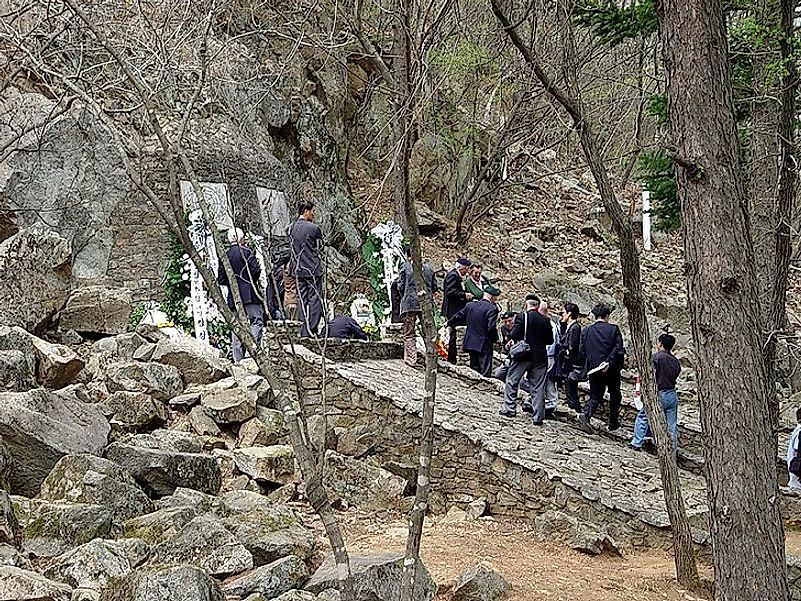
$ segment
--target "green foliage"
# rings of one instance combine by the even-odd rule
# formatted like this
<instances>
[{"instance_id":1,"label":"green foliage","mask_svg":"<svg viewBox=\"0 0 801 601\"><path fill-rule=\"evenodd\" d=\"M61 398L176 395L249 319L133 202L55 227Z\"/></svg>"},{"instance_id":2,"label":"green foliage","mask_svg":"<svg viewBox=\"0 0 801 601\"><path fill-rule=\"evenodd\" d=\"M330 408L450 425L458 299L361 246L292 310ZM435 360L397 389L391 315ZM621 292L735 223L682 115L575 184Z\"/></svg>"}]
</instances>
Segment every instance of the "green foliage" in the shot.
<instances>
[{"instance_id":1,"label":"green foliage","mask_svg":"<svg viewBox=\"0 0 801 601\"><path fill-rule=\"evenodd\" d=\"M133 332L142 320L147 312L147 307L145 303L140 303L133 309L129 315L128 331Z\"/></svg>"},{"instance_id":2,"label":"green foliage","mask_svg":"<svg viewBox=\"0 0 801 601\"><path fill-rule=\"evenodd\" d=\"M650 192L652 205L651 212L655 230L668 232L677 230L680 226L680 208L677 196L674 163L663 149L652 152L644 153L640 156L638 166L639 176L645 188Z\"/></svg>"},{"instance_id":3,"label":"green foliage","mask_svg":"<svg viewBox=\"0 0 801 601\"><path fill-rule=\"evenodd\" d=\"M370 234L362 247L362 255L369 272L369 277L371 286L375 294L375 298L371 299L374 307L374 313L378 322L383 321L385 309L389 307L389 300L387 291L383 281L384 271L383 260L380 253L381 246L381 242L379 238L373 234Z\"/></svg>"},{"instance_id":4,"label":"green foliage","mask_svg":"<svg viewBox=\"0 0 801 601\"><path fill-rule=\"evenodd\" d=\"M491 61L486 46L479 44L467 39L461 39L454 45L448 45L431 52L431 64L451 77L457 78L466 77L491 65Z\"/></svg>"},{"instance_id":5,"label":"green foliage","mask_svg":"<svg viewBox=\"0 0 801 601\"><path fill-rule=\"evenodd\" d=\"M667 97L662 94L654 94L648 98L646 105L646 114L654 119L659 125L663 126L667 124L668 117L667 108Z\"/></svg>"},{"instance_id":6,"label":"green foliage","mask_svg":"<svg viewBox=\"0 0 801 601\"><path fill-rule=\"evenodd\" d=\"M576 4L574 19L576 23L590 29L601 43L613 46L637 37L651 35L657 31L657 19L653 0L638 0L629 6L621 7L616 0L583 0Z\"/></svg>"},{"instance_id":7,"label":"green foliage","mask_svg":"<svg viewBox=\"0 0 801 601\"><path fill-rule=\"evenodd\" d=\"M167 315L175 326L181 328L190 334L194 334L194 322L187 312L186 299L190 297L191 289L186 266L185 251L178 237L171 231L170 236L170 242L167 253L168 263L163 286L164 298L160 306L161 310Z\"/></svg>"}]
</instances>

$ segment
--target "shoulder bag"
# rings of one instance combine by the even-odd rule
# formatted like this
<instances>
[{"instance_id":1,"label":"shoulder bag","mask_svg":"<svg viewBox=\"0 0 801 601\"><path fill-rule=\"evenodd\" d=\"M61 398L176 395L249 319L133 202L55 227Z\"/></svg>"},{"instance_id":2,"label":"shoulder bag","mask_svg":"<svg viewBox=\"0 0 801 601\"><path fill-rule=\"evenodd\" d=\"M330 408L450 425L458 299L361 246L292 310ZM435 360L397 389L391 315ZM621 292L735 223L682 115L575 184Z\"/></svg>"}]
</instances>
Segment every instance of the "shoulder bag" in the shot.
<instances>
[{"instance_id":1,"label":"shoulder bag","mask_svg":"<svg viewBox=\"0 0 801 601\"><path fill-rule=\"evenodd\" d=\"M523 315L524 317L524 335L523 339L514 343L509 350L509 357L513 360L520 360L529 354L530 350L530 346L526 340L527 334L527 322L528 324L527 312L524 311Z\"/></svg>"}]
</instances>

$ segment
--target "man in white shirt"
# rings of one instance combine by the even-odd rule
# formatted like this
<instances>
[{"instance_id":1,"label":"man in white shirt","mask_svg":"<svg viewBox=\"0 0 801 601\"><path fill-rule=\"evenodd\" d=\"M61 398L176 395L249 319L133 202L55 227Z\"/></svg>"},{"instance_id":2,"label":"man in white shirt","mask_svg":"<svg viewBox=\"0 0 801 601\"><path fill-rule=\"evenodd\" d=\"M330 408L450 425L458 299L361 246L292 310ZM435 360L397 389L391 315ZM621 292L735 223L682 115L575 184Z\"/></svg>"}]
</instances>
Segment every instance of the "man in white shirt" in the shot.
<instances>
[{"instance_id":1,"label":"man in white shirt","mask_svg":"<svg viewBox=\"0 0 801 601\"><path fill-rule=\"evenodd\" d=\"M798 451L799 441L799 437L801 434L801 407L799 407L796 412L796 417L798 424L792 433L789 439L786 458L788 469L791 461L796 455ZM792 488L801 490L801 481L796 475L789 473L789 479L788 486Z\"/></svg>"},{"instance_id":2,"label":"man in white shirt","mask_svg":"<svg viewBox=\"0 0 801 601\"><path fill-rule=\"evenodd\" d=\"M559 337L559 327L558 323L550 319L547 302L541 301L538 312L550 320L553 334L553 343L546 348L548 362L547 369L547 373L551 375L556 359L555 355L557 346L560 342ZM545 415L549 417L553 414L558 403L557 383L549 378L546 378L545 397Z\"/></svg>"}]
</instances>

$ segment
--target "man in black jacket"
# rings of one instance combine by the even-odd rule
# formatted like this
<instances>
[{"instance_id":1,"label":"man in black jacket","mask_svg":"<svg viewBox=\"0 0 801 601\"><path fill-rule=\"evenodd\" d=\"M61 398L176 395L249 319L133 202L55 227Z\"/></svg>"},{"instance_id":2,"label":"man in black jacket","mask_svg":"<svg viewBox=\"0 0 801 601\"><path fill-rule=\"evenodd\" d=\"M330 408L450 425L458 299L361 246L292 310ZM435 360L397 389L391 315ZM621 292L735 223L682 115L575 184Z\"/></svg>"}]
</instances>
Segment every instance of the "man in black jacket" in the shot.
<instances>
[{"instance_id":1,"label":"man in black jacket","mask_svg":"<svg viewBox=\"0 0 801 601\"><path fill-rule=\"evenodd\" d=\"M587 433L595 433L590 424L590 419L608 390L610 399L609 412L609 431L618 429L621 398L620 381L625 352L621 332L617 325L608 323L612 308L600 303L591 309L596 321L581 332L580 348L579 355L588 373L590 389L590 398L579 418L580 427Z\"/></svg>"},{"instance_id":2,"label":"man in black jacket","mask_svg":"<svg viewBox=\"0 0 801 601\"><path fill-rule=\"evenodd\" d=\"M228 241L230 246L226 254L236 281L243 306L249 321L251 333L256 341L260 344L263 327L264 317L263 303L258 293L258 280L261 273L261 268L255 253L244 245L244 234L240 228L231 228L228 232ZM232 310L236 311L234 297L230 283L221 259L218 266L217 280L219 284L228 288L227 303ZM244 358L245 352L241 342L232 331L231 336L232 355L234 362L239 362Z\"/></svg>"},{"instance_id":3,"label":"man in black jacket","mask_svg":"<svg viewBox=\"0 0 801 601\"><path fill-rule=\"evenodd\" d=\"M497 339L498 335L497 327L498 311L496 300L501 291L488 283L484 286L482 300L468 302L464 308L453 316L448 322L449 327L463 325L467 326L463 341L463 348L470 355L470 368L486 377L490 377L492 368L493 346Z\"/></svg>"},{"instance_id":4,"label":"man in black jacket","mask_svg":"<svg viewBox=\"0 0 801 601\"><path fill-rule=\"evenodd\" d=\"M547 346L553 343L553 331L550 320L538 312L540 300L535 294L528 294L526 298L524 311L516 316L510 338L514 344L525 339L529 346L529 351L517 357L510 357L510 364L505 386L504 397L505 405L500 414L510 418L516 416L517 393L520 381L524 374L528 374L530 401L532 408L532 423L537 426L541 426L544 418L545 390L547 371Z\"/></svg>"},{"instance_id":5,"label":"man in black jacket","mask_svg":"<svg viewBox=\"0 0 801 601\"><path fill-rule=\"evenodd\" d=\"M323 238L321 228L314 223L314 204L309 201L304 201L299 204L299 217L291 226L289 231L290 251L289 272L295 279L298 297L298 315L301 322L300 336L304 337L317 336L319 324L323 316L323 267L320 255L323 251Z\"/></svg>"},{"instance_id":6,"label":"man in black jacket","mask_svg":"<svg viewBox=\"0 0 801 601\"><path fill-rule=\"evenodd\" d=\"M563 308L562 324L563 328L561 339L563 343L561 349L559 360L561 361L563 372L567 374L564 381L565 390L568 406L579 414L583 411L578 394L578 383L582 376L583 368L580 363L579 357L581 334L581 325L578 321L580 310L577 304L566 302Z\"/></svg>"},{"instance_id":7,"label":"man in black jacket","mask_svg":"<svg viewBox=\"0 0 801 601\"><path fill-rule=\"evenodd\" d=\"M466 275L471 264L469 259L462 257L456 261L456 266L446 274L443 283L443 301L441 311L442 316L449 320L465 307L467 302L473 300L473 295L464 290L463 280ZM458 350L455 327L449 328L448 362L456 364Z\"/></svg>"},{"instance_id":8,"label":"man in black jacket","mask_svg":"<svg viewBox=\"0 0 801 601\"><path fill-rule=\"evenodd\" d=\"M329 322L327 330L327 338L349 339L369 340L369 336L364 331L358 323L350 316L344 313L344 304L338 304L334 319Z\"/></svg>"}]
</instances>

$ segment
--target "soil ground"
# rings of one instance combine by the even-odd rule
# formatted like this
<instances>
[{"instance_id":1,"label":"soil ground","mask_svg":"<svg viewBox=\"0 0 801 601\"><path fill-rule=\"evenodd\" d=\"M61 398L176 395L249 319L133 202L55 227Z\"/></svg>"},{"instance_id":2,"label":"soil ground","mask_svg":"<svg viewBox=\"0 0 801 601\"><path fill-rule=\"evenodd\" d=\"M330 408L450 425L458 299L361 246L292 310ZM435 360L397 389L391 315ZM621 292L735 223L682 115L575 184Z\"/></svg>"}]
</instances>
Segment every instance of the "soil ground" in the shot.
<instances>
[{"instance_id":1,"label":"soil ground","mask_svg":"<svg viewBox=\"0 0 801 601\"><path fill-rule=\"evenodd\" d=\"M560 543L540 541L531 527L510 520L485 518L475 521L449 523L442 518L430 517L426 521L422 546L422 560L441 589L436 601L448 601L450 586L462 571L482 560L503 575L513 585L509 601L670 601L701 601L709 597L682 590L675 582L672 558L668 553L657 551L628 554L623 557L584 555ZM404 551L407 527L400 517L377 521L375 515L351 516L342 524L351 554L385 551ZM704 577L710 579L709 570L705 570Z\"/></svg>"}]
</instances>

